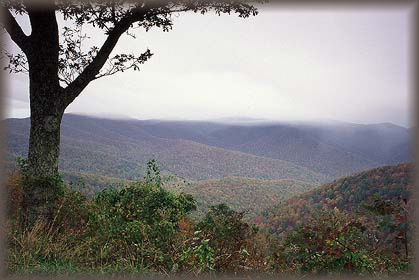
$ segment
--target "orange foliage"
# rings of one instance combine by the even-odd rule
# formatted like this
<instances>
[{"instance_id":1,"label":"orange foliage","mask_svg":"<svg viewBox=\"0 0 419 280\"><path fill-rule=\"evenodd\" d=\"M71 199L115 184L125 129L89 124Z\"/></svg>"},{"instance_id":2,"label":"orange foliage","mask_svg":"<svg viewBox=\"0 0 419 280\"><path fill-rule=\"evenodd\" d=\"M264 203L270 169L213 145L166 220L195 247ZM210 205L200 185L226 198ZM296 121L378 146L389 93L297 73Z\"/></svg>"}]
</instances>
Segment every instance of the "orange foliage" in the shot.
<instances>
[{"instance_id":1,"label":"orange foliage","mask_svg":"<svg viewBox=\"0 0 419 280\"><path fill-rule=\"evenodd\" d=\"M7 191L8 195L8 211L9 215L16 215L21 207L22 202L23 198L22 179L22 178L18 171L12 171L9 176L8 179L6 186Z\"/></svg>"},{"instance_id":2,"label":"orange foliage","mask_svg":"<svg viewBox=\"0 0 419 280\"><path fill-rule=\"evenodd\" d=\"M190 231L191 226L191 222L190 221L187 217L183 217L179 222L179 229L182 231Z\"/></svg>"}]
</instances>

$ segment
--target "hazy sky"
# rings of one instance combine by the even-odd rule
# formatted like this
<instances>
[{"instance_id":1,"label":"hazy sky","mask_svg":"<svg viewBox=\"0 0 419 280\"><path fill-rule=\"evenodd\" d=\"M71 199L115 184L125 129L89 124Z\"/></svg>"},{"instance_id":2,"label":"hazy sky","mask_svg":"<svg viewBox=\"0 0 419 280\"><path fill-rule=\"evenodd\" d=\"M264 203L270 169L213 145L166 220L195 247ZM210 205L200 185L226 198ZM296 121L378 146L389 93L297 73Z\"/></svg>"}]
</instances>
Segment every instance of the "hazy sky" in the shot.
<instances>
[{"instance_id":1,"label":"hazy sky","mask_svg":"<svg viewBox=\"0 0 419 280\"><path fill-rule=\"evenodd\" d=\"M231 117L249 117L281 120L320 119L331 119L361 123L390 122L405 126L411 126L410 52L409 45L411 9L407 8L378 9L377 7L365 9L327 9L319 8L315 10L299 9L278 6L277 8L261 9L258 16L246 19L229 16L182 14L175 20L174 29L168 33L155 29L147 33L138 29L135 32L137 39L126 36L121 39L116 51L140 53L149 47L155 55L143 66L140 72L129 71L94 81L66 111L75 113L128 116L141 119L159 118L200 119ZM29 117L28 79L24 74L10 76L9 94L6 98L7 117Z\"/></svg>"}]
</instances>

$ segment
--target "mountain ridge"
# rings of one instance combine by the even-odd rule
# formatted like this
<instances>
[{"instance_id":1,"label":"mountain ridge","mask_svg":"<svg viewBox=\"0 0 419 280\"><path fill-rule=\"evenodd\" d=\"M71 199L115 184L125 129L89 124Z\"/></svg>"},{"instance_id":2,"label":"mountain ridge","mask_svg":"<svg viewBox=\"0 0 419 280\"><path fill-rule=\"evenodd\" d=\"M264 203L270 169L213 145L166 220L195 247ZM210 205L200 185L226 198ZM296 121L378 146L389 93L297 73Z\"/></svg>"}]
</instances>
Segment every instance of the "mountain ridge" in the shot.
<instances>
[{"instance_id":1,"label":"mountain ridge","mask_svg":"<svg viewBox=\"0 0 419 280\"><path fill-rule=\"evenodd\" d=\"M227 124L204 121L173 121L104 119L96 116L84 116L72 114L65 114L62 121L60 169L71 171L77 171L131 180L141 177L147 161L154 158L159 161L164 171L192 179L214 179L233 176L253 177L263 179L280 179L286 178L320 183L363 170L383 165L412 160L411 139L412 130L395 125L382 124L374 125L330 123L326 125L310 123L276 123L248 125ZM28 143L29 127L29 119L14 119L5 120L7 136L7 159L13 161L17 155L26 155Z\"/></svg>"},{"instance_id":2,"label":"mountain ridge","mask_svg":"<svg viewBox=\"0 0 419 280\"><path fill-rule=\"evenodd\" d=\"M112 156L111 162L113 166L100 171L98 175L110 175L127 179L134 179L135 176L121 176L121 170L113 168L120 163L133 172L138 172L137 178L141 177L146 163L149 159L155 158L161 162L162 168L181 176L191 177L196 179L221 178L231 174L264 178L287 178L287 173L304 180L325 181L324 176L293 164L280 160L251 155L236 151L231 151L183 139L166 139L153 136L129 122L124 128L119 127L120 122L100 120L92 125L92 119L82 122L69 122L64 117L62 126L61 143L61 153L60 168L69 171L82 171L90 173L105 162L104 156ZM12 160L12 155L22 155L26 153L29 129L29 123L27 119L18 121L14 120L7 123L12 127L8 142L9 160ZM91 160L96 156L100 158L100 161ZM185 166L179 167L179 160ZM26 139L22 139L22 135L26 135ZM207 171L214 174L205 174ZM101 126L105 123L105 127Z\"/></svg>"}]
</instances>

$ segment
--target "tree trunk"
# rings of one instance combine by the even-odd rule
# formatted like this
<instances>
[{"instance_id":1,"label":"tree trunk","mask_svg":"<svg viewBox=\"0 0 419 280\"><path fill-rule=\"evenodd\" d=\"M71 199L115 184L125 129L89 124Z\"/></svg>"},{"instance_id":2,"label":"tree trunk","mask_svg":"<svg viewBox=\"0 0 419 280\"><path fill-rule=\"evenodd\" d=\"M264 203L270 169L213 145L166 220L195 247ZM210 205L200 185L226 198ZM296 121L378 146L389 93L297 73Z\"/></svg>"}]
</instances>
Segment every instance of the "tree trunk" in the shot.
<instances>
[{"instance_id":1,"label":"tree trunk","mask_svg":"<svg viewBox=\"0 0 419 280\"><path fill-rule=\"evenodd\" d=\"M44 82L38 83L30 79L31 123L28 156L28 165L24 175L24 193L22 209L23 211L23 225L26 227L32 227L37 218L43 217L47 221L52 221L56 208L56 201L61 197L63 189L58 176L58 163L60 147L60 126L65 107L59 104L57 96L61 90L55 86L51 86Z\"/></svg>"},{"instance_id":2,"label":"tree trunk","mask_svg":"<svg viewBox=\"0 0 419 280\"><path fill-rule=\"evenodd\" d=\"M58 163L60 140L60 127L63 114L66 107L63 99L63 90L54 76L45 64L49 62L47 57L41 58L39 56L29 58L30 105L31 117L31 123L29 144L28 157L29 171L31 175L40 178L44 178L54 176L58 174Z\"/></svg>"},{"instance_id":3,"label":"tree trunk","mask_svg":"<svg viewBox=\"0 0 419 280\"><path fill-rule=\"evenodd\" d=\"M58 162L60 147L60 128L63 112L47 112L51 110L45 110L45 113L31 112L31 123L29 145L28 157L29 171L31 175L42 178L53 177L58 174Z\"/></svg>"},{"instance_id":4,"label":"tree trunk","mask_svg":"<svg viewBox=\"0 0 419 280\"><path fill-rule=\"evenodd\" d=\"M30 38L30 42L32 47L27 53L29 68L31 123L28 157L29 169L31 175L38 178L44 178L57 175L58 171L58 163L60 136L60 123L66 106L63 105L63 94L62 89L59 84L58 73L59 42L58 27L54 8L49 9L33 7L28 12L31 23L32 32Z\"/></svg>"},{"instance_id":5,"label":"tree trunk","mask_svg":"<svg viewBox=\"0 0 419 280\"><path fill-rule=\"evenodd\" d=\"M23 217L25 226L31 227L37 218L41 217L49 221L51 221L56 210L56 202L62 194L62 185L58 177L58 163L60 147L60 129L62 117L66 106L63 93L63 89L59 84L57 73L57 69L58 53L56 41L58 37L53 36L53 32L46 34L44 29L35 33L36 27L33 23L33 35L31 43L37 48L28 53L29 75L29 83L31 122L28 156L28 165L25 171L24 178ZM39 17L37 24L45 26L45 19L40 14L31 15L32 19Z\"/></svg>"}]
</instances>

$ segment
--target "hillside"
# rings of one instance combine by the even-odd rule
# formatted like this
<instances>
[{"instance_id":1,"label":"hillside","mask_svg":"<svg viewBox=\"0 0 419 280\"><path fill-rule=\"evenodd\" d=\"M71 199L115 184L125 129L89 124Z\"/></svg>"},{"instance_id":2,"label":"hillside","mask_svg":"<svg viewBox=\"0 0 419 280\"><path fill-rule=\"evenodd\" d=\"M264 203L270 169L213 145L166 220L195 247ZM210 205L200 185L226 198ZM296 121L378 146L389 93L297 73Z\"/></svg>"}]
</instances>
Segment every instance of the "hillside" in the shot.
<instances>
[{"instance_id":1,"label":"hillside","mask_svg":"<svg viewBox=\"0 0 419 280\"><path fill-rule=\"evenodd\" d=\"M193 195L197 202L197 211L193 214L198 217L201 217L207 213L210 206L222 203L227 203L234 211L244 211L248 219L254 218L256 214L269 207L271 207L297 194L310 190L317 185L301 181L288 179L272 180L241 177L227 177L220 179L215 179L191 181L168 174L162 174L163 187L168 190L178 193L184 193ZM117 188L131 183L134 181L121 179L113 177L84 173L67 172L62 172L63 179L70 183L74 189L78 190L90 196L107 187L112 186Z\"/></svg>"},{"instance_id":2,"label":"hillside","mask_svg":"<svg viewBox=\"0 0 419 280\"><path fill-rule=\"evenodd\" d=\"M366 202L376 194L386 200L398 200L399 197L409 199L414 187L412 173L415 165L404 163L402 164L382 167L358 173L348 177L341 178L330 183L317 187L310 191L293 197L279 204L264 211L261 217L255 219L260 223L264 225L272 232L279 234L287 232L292 229L297 225L304 224L314 213L318 213L320 209L325 207L331 209L335 208L355 213L364 202Z\"/></svg>"},{"instance_id":3,"label":"hillside","mask_svg":"<svg viewBox=\"0 0 419 280\"><path fill-rule=\"evenodd\" d=\"M209 206L224 203L228 204L231 208L237 211L245 211L246 217L251 218L267 207L273 206L279 202L285 200L293 195L312 189L315 185L306 182L288 179L276 180L268 180L240 177L229 177L221 179L203 180L186 184L168 184L165 188L179 192L184 192L192 195L198 201L197 210L199 217L208 212Z\"/></svg>"},{"instance_id":4,"label":"hillside","mask_svg":"<svg viewBox=\"0 0 419 280\"><path fill-rule=\"evenodd\" d=\"M241 176L268 179L293 179L316 183L327 181L326 176L289 162L281 160L253 155L211 146L187 140L159 138L148 133L135 121L96 119L82 116L66 115L63 120L61 138L60 169L70 172L81 172L132 180L141 178L144 173L145 163L151 159L156 159L159 163L162 170L179 176L197 180L219 178L230 176ZM13 161L16 156L26 154L29 130L29 119L11 119L6 122L8 151L6 160Z\"/></svg>"},{"instance_id":5,"label":"hillside","mask_svg":"<svg viewBox=\"0 0 419 280\"><path fill-rule=\"evenodd\" d=\"M169 139L185 139L213 146L261 156L289 161L326 175L331 178L335 178L374 167L401 162L413 161L411 145L411 130L395 125L386 123L365 125L340 122L292 122L288 123L272 122L231 122L225 123L165 121L145 122L143 126L150 134Z\"/></svg>"},{"instance_id":6,"label":"hillside","mask_svg":"<svg viewBox=\"0 0 419 280\"><path fill-rule=\"evenodd\" d=\"M412 160L410 138L411 130L390 124L362 125L333 122L327 123L223 123L198 121L116 120L66 114L62 123L60 169L72 173L85 173L128 180L138 179L143 176L146 162L154 158L158 161L162 170L168 173L194 180L219 179L232 176L265 179L291 179L317 184L373 167ZM18 155L25 156L27 151L29 128L29 119L7 119L5 125L8 133L6 159L13 162Z\"/></svg>"},{"instance_id":7,"label":"hillside","mask_svg":"<svg viewBox=\"0 0 419 280\"><path fill-rule=\"evenodd\" d=\"M234 211L244 211L247 219L253 219L255 215L268 207L271 207L297 194L310 190L316 186L316 184L290 179L263 179L240 177L227 177L220 179L214 179L193 181L162 172L161 176L164 188L177 193L185 193L193 195L197 202L197 211L193 212L196 217L203 217L208 211L210 206L222 203L227 203ZM118 188L133 183L133 181L114 177L98 175L89 173L61 171L63 179L71 185L73 189L78 190L89 196L96 194L101 190L107 187L112 186ZM16 165L8 160L5 165L9 169L14 169Z\"/></svg>"}]
</instances>

